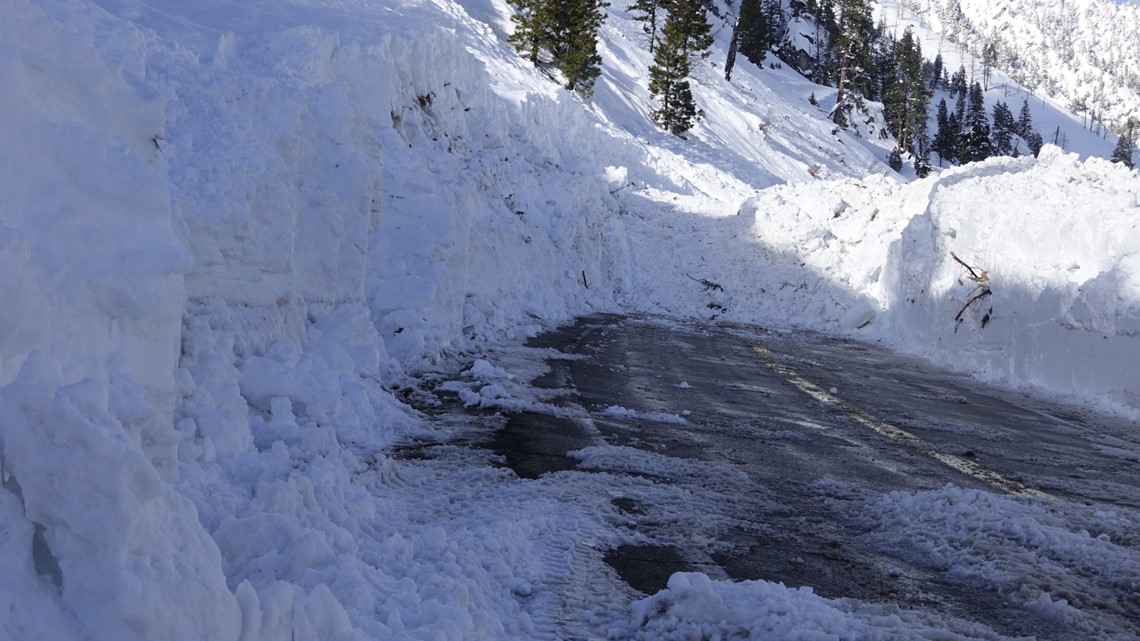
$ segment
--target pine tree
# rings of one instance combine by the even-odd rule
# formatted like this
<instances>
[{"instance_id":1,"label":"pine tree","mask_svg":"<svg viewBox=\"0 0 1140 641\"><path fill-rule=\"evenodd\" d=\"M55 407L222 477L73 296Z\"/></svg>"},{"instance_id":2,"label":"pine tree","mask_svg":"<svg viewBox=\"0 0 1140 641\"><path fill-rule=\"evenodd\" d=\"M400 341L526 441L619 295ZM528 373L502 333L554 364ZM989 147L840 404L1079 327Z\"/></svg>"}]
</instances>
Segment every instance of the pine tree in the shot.
<instances>
[{"instance_id":1,"label":"pine tree","mask_svg":"<svg viewBox=\"0 0 1140 641\"><path fill-rule=\"evenodd\" d=\"M659 22L665 11L666 0L636 0L627 7L628 11L641 13L638 15L634 15L633 19L644 23L643 30L649 37L649 53L654 53L658 42Z\"/></svg>"},{"instance_id":2,"label":"pine tree","mask_svg":"<svg viewBox=\"0 0 1140 641\"><path fill-rule=\"evenodd\" d=\"M901 172L903 164L901 155L897 147L889 151L887 162L888 166L896 172Z\"/></svg>"},{"instance_id":3,"label":"pine tree","mask_svg":"<svg viewBox=\"0 0 1140 641\"><path fill-rule=\"evenodd\" d=\"M945 161L953 161L957 158L955 153L960 132L960 125L956 120L952 122L945 98L939 101L936 118L937 130L933 143L933 151L939 155L939 167Z\"/></svg>"},{"instance_id":4,"label":"pine tree","mask_svg":"<svg viewBox=\"0 0 1140 641\"><path fill-rule=\"evenodd\" d=\"M1017 126L1017 122L1007 104L1002 101L997 101L993 107L993 125L991 135L991 139L994 155L1007 156L1013 154L1013 139Z\"/></svg>"},{"instance_id":5,"label":"pine tree","mask_svg":"<svg viewBox=\"0 0 1140 641\"><path fill-rule=\"evenodd\" d=\"M874 26L870 6L866 0L836 0L838 11L835 15L834 36L830 41L832 46L831 62L836 66L837 84L836 104L831 117L837 125L844 126L848 125L848 115L852 101L849 93L856 97L872 95L872 42L874 34Z\"/></svg>"},{"instance_id":6,"label":"pine tree","mask_svg":"<svg viewBox=\"0 0 1140 641\"><path fill-rule=\"evenodd\" d=\"M1038 156L1043 146L1044 142L1040 133L1035 130L1031 130L1025 140L1030 151L1034 157Z\"/></svg>"},{"instance_id":7,"label":"pine tree","mask_svg":"<svg viewBox=\"0 0 1140 641\"><path fill-rule=\"evenodd\" d=\"M759 66L763 63L769 44L769 26L763 8L761 0L741 0L739 22L739 52L755 65Z\"/></svg>"},{"instance_id":8,"label":"pine tree","mask_svg":"<svg viewBox=\"0 0 1140 641\"><path fill-rule=\"evenodd\" d=\"M550 14L554 6L554 0L508 0L517 12L510 17L515 24L515 29L508 41L513 44L518 52L526 56L532 64L538 65L540 51L549 45L552 31Z\"/></svg>"},{"instance_id":9,"label":"pine tree","mask_svg":"<svg viewBox=\"0 0 1140 641\"><path fill-rule=\"evenodd\" d=\"M1025 99L1021 108L1015 131L1020 137L1028 142L1029 137L1033 130L1032 118L1028 100Z\"/></svg>"},{"instance_id":10,"label":"pine tree","mask_svg":"<svg viewBox=\"0 0 1140 641\"><path fill-rule=\"evenodd\" d=\"M991 40L984 45L982 54L983 72L983 89L989 91L989 85L992 74L992 68L998 63L998 49L996 43Z\"/></svg>"},{"instance_id":11,"label":"pine tree","mask_svg":"<svg viewBox=\"0 0 1140 641\"><path fill-rule=\"evenodd\" d=\"M763 0L763 9L764 17L768 38L767 47L771 49L779 46L787 29L787 23L782 4L780 0Z\"/></svg>"},{"instance_id":12,"label":"pine tree","mask_svg":"<svg viewBox=\"0 0 1140 641\"><path fill-rule=\"evenodd\" d=\"M661 127L680 137L691 128L697 113L688 78L692 68L692 58L703 58L712 43L711 29L701 0L673 0L668 8L669 12L662 30L662 40L654 54L654 62L649 71L650 79L649 86L650 94L661 101L661 107L651 112L652 119Z\"/></svg>"},{"instance_id":13,"label":"pine tree","mask_svg":"<svg viewBox=\"0 0 1140 641\"><path fill-rule=\"evenodd\" d=\"M603 10L609 4L604 0L509 0L518 12L511 17L517 28L508 40L535 65L549 64L563 73L567 88L587 95L591 93L594 82L600 74L601 57L597 52L597 32L605 18ZM549 56L544 62L539 56L544 52Z\"/></svg>"},{"instance_id":14,"label":"pine tree","mask_svg":"<svg viewBox=\"0 0 1140 641\"><path fill-rule=\"evenodd\" d=\"M981 85L976 82L969 89L969 103L963 123L963 134L960 142L959 159L962 164L984 160L994 154L990 138L990 126L986 115L984 95Z\"/></svg>"},{"instance_id":15,"label":"pine tree","mask_svg":"<svg viewBox=\"0 0 1140 641\"><path fill-rule=\"evenodd\" d=\"M952 74L950 80L948 89L951 97L962 99L967 95L968 89L965 70L964 66L960 66L960 69Z\"/></svg>"},{"instance_id":16,"label":"pine tree","mask_svg":"<svg viewBox=\"0 0 1140 641\"><path fill-rule=\"evenodd\" d=\"M878 35L873 43L872 54L872 92L865 97L881 102L885 101L884 97L888 89L895 70L896 63L895 56L895 47L897 43L894 39L888 36L885 25L881 24L876 28Z\"/></svg>"},{"instance_id":17,"label":"pine tree","mask_svg":"<svg viewBox=\"0 0 1140 641\"><path fill-rule=\"evenodd\" d=\"M834 64L832 44L837 37L838 29L834 4L835 0L808 0L805 9L808 14L815 16L815 36L813 42L815 46L814 59L814 66L809 74L812 80L820 84L828 84L834 81L836 77L832 74L838 66ZM798 4L793 3L793 13Z\"/></svg>"},{"instance_id":18,"label":"pine tree","mask_svg":"<svg viewBox=\"0 0 1140 641\"><path fill-rule=\"evenodd\" d=\"M575 90L584 95L590 95L596 78L600 75L602 58L597 51L597 32L605 19L604 8L610 5L603 0L560 0L552 12L555 29L550 42L555 65L565 76L567 90Z\"/></svg>"},{"instance_id":19,"label":"pine tree","mask_svg":"<svg viewBox=\"0 0 1140 641\"><path fill-rule=\"evenodd\" d=\"M731 73L735 63L735 59L738 52L746 57L749 61L758 66L762 64L769 42L768 30L761 0L741 0L740 12L734 24L725 66L725 80L731 80Z\"/></svg>"},{"instance_id":20,"label":"pine tree","mask_svg":"<svg viewBox=\"0 0 1140 641\"><path fill-rule=\"evenodd\" d=\"M887 125L898 142L898 151L918 157L924 154L927 146L927 110L931 95L922 68L922 55L920 46L909 27L893 48L895 65L884 92Z\"/></svg>"},{"instance_id":21,"label":"pine tree","mask_svg":"<svg viewBox=\"0 0 1140 641\"><path fill-rule=\"evenodd\" d=\"M940 52L935 58L931 68L930 83L929 87L933 90L937 90L940 87L942 78L944 71L944 63Z\"/></svg>"},{"instance_id":22,"label":"pine tree","mask_svg":"<svg viewBox=\"0 0 1140 641\"><path fill-rule=\"evenodd\" d=\"M1125 129L1121 134L1111 156L1112 162L1120 163L1131 169L1135 168L1133 157L1136 147L1137 122L1134 118L1130 118Z\"/></svg>"}]
</instances>

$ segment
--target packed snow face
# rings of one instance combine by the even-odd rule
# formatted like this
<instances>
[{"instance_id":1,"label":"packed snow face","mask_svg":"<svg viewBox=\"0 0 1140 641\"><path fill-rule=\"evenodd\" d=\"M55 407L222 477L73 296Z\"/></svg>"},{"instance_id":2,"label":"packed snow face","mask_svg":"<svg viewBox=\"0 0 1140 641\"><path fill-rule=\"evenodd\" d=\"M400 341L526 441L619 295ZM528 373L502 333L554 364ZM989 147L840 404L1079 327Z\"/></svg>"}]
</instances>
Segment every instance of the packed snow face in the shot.
<instances>
[{"instance_id":1,"label":"packed snow face","mask_svg":"<svg viewBox=\"0 0 1140 641\"><path fill-rule=\"evenodd\" d=\"M1133 366L1140 354L1140 175L1099 159L1082 160L1048 146L1038 159L997 159L952 170L901 188L875 180L838 182L827 186L782 187L768 190L746 204L741 213L753 221L752 235L766 244L796 248L791 258L802 262L803 268L774 261L768 268L808 292L803 303L777 289L774 296L791 298L782 307L792 323L817 323L857 330L906 351L922 354L938 362L1010 384L1030 384L1083 397L1104 399L1124 408L1137 408L1140 393ZM805 275L806 269L826 276L827 281ZM956 255L973 268L974 275L952 256Z\"/></svg>"},{"instance_id":2,"label":"packed snow face","mask_svg":"<svg viewBox=\"0 0 1140 641\"><path fill-rule=\"evenodd\" d=\"M533 77L516 104L489 90L486 65L437 24L457 25L429 6L377 7L361 16L375 34L336 11L245 12L246 3L96 3L16 0L0 8L0 78L4 80L0 212L0 288L6 296L0 340L0 393L4 585L4 638L180 639L379 638L397 636L529 637L517 587L534 553L522 548L516 561L485 568L480 538L461 543L413 506L427 504L382 450L419 423L384 385L449 346L492 333L522 336L546 320L614 301L626 273L621 222L615 217L591 116ZM632 166L638 150L605 156ZM517 64L504 44L498 57Z\"/></svg>"}]
</instances>

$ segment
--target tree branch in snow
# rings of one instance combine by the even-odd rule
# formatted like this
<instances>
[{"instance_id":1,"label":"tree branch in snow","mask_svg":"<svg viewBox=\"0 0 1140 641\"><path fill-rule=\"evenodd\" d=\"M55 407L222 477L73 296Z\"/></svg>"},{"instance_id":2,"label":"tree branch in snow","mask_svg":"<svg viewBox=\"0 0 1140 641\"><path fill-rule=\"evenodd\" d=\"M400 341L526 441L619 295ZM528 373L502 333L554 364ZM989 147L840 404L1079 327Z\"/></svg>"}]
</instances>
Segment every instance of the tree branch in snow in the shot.
<instances>
[{"instance_id":1,"label":"tree branch in snow","mask_svg":"<svg viewBox=\"0 0 1140 641\"><path fill-rule=\"evenodd\" d=\"M966 302L958 312L955 317L955 322L960 322L962 316L969 307L973 304L992 293L989 287L985 285L979 285L975 290L975 292ZM988 313L987 318L983 323L983 327L986 322L988 322Z\"/></svg>"},{"instance_id":2,"label":"tree branch in snow","mask_svg":"<svg viewBox=\"0 0 1140 641\"><path fill-rule=\"evenodd\" d=\"M969 273L968 279L976 284L970 296L954 317L956 324L955 331L957 331L957 323L961 323L962 317L968 308L982 299L993 294L988 284L989 278L987 270L982 269L976 270L951 251L950 254L952 258L966 269ZM992 308L982 318L981 325L984 328L991 318Z\"/></svg>"},{"instance_id":3,"label":"tree branch in snow","mask_svg":"<svg viewBox=\"0 0 1140 641\"><path fill-rule=\"evenodd\" d=\"M701 278L702 279L695 278L688 274L684 274L689 278L701 284L708 290L716 290L723 291L723 287L719 284L709 280Z\"/></svg>"},{"instance_id":4,"label":"tree branch in snow","mask_svg":"<svg viewBox=\"0 0 1140 641\"><path fill-rule=\"evenodd\" d=\"M950 254L954 260L967 269L970 273L970 280L976 283L986 283L989 279L987 270L981 270L980 274L973 268L959 257L951 250Z\"/></svg>"}]
</instances>

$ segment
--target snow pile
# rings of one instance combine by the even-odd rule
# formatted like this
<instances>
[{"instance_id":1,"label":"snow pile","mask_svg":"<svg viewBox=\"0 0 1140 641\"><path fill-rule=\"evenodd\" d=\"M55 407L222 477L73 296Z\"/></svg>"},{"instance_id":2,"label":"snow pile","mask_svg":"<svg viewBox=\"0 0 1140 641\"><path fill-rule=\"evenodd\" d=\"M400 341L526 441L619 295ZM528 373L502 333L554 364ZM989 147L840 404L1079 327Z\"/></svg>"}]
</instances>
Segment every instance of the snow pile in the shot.
<instances>
[{"instance_id":1,"label":"snow pile","mask_svg":"<svg viewBox=\"0 0 1140 641\"><path fill-rule=\"evenodd\" d=\"M839 503L839 509L849 518L867 528L873 545L912 562L943 572L948 579L978 589L990 589L1009 603L1028 608L1044 620L1060 622L1086 633L1089 638L1122 638L1130 636L1131 629L1105 629L1110 619L1092 619L1083 612L1108 599L1107 595L1134 589L1136 577L1140 574L1140 561L1132 545L1136 541L1137 515L1129 510L1075 505L1056 500L1044 501L1004 496L984 491L947 486L939 490L915 493L895 492L850 503Z\"/></svg>"},{"instance_id":2,"label":"snow pile","mask_svg":"<svg viewBox=\"0 0 1140 641\"><path fill-rule=\"evenodd\" d=\"M0 291L4 299L0 319L0 477L0 557L5 578L0 586L1 636L8 638L237 638L242 618L224 577L217 547L200 525L193 503L172 486L178 475L178 435L173 426L180 325L184 299L181 274L191 268L190 256L175 236L164 162L152 138L161 132L163 104L136 72L142 61L126 66L107 62L97 47L98 35L82 14L66 28L46 18L26 0L13 0L0 11L0 109L6 116L0 135L0 174L5 180L0 202ZM68 81L54 75L66 68Z\"/></svg>"},{"instance_id":3,"label":"snow pile","mask_svg":"<svg viewBox=\"0 0 1140 641\"><path fill-rule=\"evenodd\" d=\"M137 24L85 2L16 0L0 8L0 77L5 85L0 151L0 290L7 301L0 312L0 520L3 638L182 639L379 638L399 635L504 638L529 634L511 585L534 558L523 535L515 566L485 568L481 542L430 530L412 508L424 498L400 493L397 467L382 451L415 422L382 384L450 345L489 333L525 335L543 318L559 318L596 302L610 304L622 276L622 231L608 201L609 179L596 166L598 134L568 145L545 119L584 123L587 116L540 93L514 107L489 90L485 67L449 35L432 26L412 37L373 34L367 42L304 24L305 13L283 10L273 19L249 20L239 2L181 19L143 3L114 4ZM439 11L410 7L389 29L432 24ZM562 168L561 190L544 180L551 168Z\"/></svg>"},{"instance_id":4,"label":"snow pile","mask_svg":"<svg viewBox=\"0 0 1140 641\"><path fill-rule=\"evenodd\" d=\"M923 639L934 641L966 641L972 639L999 639L1004 638L983 626L913 611L906 611L890 605L863 604L852 600L833 600L816 596L810 587L791 589L779 584L762 581L749 581L737 583L713 581L703 574L679 572L670 577L667 589L634 604L635 639L646 641L698 641L706 639L745 639L755 641L885 641Z\"/></svg>"},{"instance_id":5,"label":"snow pile","mask_svg":"<svg viewBox=\"0 0 1140 641\"><path fill-rule=\"evenodd\" d=\"M1140 175L1096 158L1084 161L1048 145L1039 158L997 159L952 170L900 188L880 178L772 188L747 201L741 213L754 221L750 235L767 248L766 289L757 299L728 296L728 283L723 305L760 319L768 315L784 322L863 333L900 349L994 380L1017 385L1028 384L1135 408L1140 402L1140 386L1131 369L1140 354L1140 200ZM974 275L952 256L956 255L973 268ZM990 293L965 306L975 295Z\"/></svg>"},{"instance_id":6,"label":"snow pile","mask_svg":"<svg viewBox=\"0 0 1140 641\"><path fill-rule=\"evenodd\" d=\"M683 425L688 423L682 416L663 412L642 412L621 406L617 405L611 405L601 410L599 413L602 417L675 424Z\"/></svg>"}]
</instances>

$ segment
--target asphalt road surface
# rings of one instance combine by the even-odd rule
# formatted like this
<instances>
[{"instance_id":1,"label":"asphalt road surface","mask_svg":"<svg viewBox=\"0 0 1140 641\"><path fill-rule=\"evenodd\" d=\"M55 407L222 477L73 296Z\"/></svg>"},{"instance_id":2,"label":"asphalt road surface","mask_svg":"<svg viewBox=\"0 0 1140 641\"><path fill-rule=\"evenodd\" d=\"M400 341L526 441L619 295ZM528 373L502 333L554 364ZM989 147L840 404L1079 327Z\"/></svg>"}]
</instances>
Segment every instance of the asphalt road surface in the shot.
<instances>
[{"instance_id":1,"label":"asphalt road surface","mask_svg":"<svg viewBox=\"0 0 1140 641\"><path fill-rule=\"evenodd\" d=\"M655 502L652 494L614 499L640 542L606 551L605 561L634 589L649 595L661 589L675 570L702 571L718 579L779 581L791 587L810 585L818 594L922 608L985 624L1002 635L1064 640L1090 638L1088 625L1076 626L1011 602L1009 586L990 586L904 552L875 534L843 504L894 491L917 493L952 486L1091 509L1101 506L1130 511L1140 508L1140 442L1135 423L1057 406L1015 393L992 391L966 379L864 344L809 335L772 333L745 327L688 325L617 316L594 316L532 339L527 345L562 355L547 361L548 372L531 383L549 391L553 404L573 409L588 420L525 412L509 413L501 429L476 441L495 452L522 479L565 470L639 475L674 492ZM1097 622L1092 629L1106 638L1140 638L1140 575L1131 583L1083 575L1069 583L1063 567L1052 590ZM664 462L655 468L631 466L628 457L584 456L581 451L603 445L620 452L638 451ZM1118 542L1136 558L1140 537Z\"/></svg>"}]
</instances>

